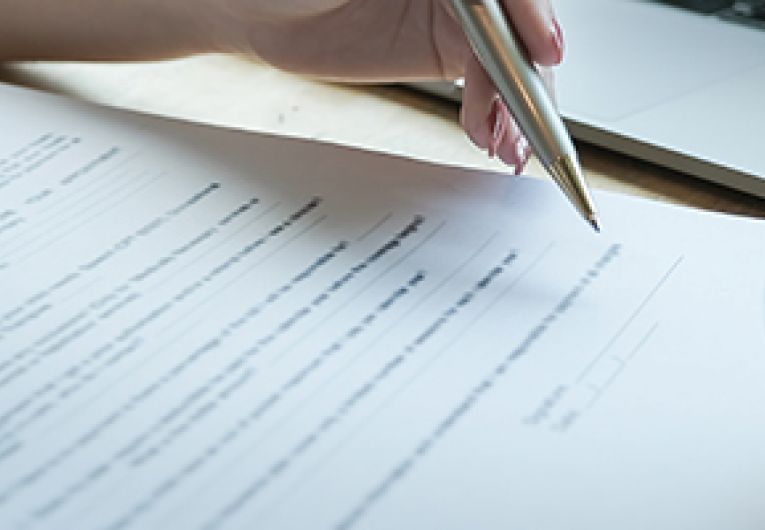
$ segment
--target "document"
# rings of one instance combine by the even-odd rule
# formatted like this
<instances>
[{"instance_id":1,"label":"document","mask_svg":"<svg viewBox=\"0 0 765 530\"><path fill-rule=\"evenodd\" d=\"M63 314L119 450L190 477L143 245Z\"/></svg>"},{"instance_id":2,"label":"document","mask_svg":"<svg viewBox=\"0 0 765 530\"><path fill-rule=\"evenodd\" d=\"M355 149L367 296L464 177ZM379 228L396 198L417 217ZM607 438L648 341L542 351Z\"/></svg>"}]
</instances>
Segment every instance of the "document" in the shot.
<instances>
[{"instance_id":1,"label":"document","mask_svg":"<svg viewBox=\"0 0 765 530\"><path fill-rule=\"evenodd\" d=\"M605 193L596 195L605 232L596 236L549 182L446 167L315 142L225 130L111 110L0 85L3 118L0 130L0 529L101 530L156 529L294 529L763 530L765 524L765 227L762 222L698 212Z\"/></svg>"}]
</instances>

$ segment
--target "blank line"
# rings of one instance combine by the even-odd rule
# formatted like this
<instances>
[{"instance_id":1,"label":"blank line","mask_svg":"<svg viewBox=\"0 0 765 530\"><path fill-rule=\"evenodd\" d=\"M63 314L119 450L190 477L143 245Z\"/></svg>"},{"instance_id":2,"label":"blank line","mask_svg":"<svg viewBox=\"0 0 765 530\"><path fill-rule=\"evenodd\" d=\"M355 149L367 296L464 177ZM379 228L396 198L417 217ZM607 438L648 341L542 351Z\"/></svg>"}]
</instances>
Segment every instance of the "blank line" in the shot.
<instances>
[{"instance_id":1,"label":"blank line","mask_svg":"<svg viewBox=\"0 0 765 530\"><path fill-rule=\"evenodd\" d=\"M51 297L50 304L54 306L58 304L67 303L76 298L84 293L89 292L92 287L103 280L103 276L98 276L93 278L78 286L68 294L63 296L57 300L55 297ZM73 310L72 314L76 314Z\"/></svg>"},{"instance_id":2,"label":"blank line","mask_svg":"<svg viewBox=\"0 0 765 530\"><path fill-rule=\"evenodd\" d=\"M633 359L636 355L648 341L656 331L659 325L658 321L649 331L646 335L642 340L630 354L627 358L628 361Z\"/></svg>"},{"instance_id":3,"label":"blank line","mask_svg":"<svg viewBox=\"0 0 765 530\"><path fill-rule=\"evenodd\" d=\"M361 241L373 233L382 226L392 217L392 213L389 213L383 217L383 218L367 231L357 238L357 241Z\"/></svg>"},{"instance_id":4,"label":"blank line","mask_svg":"<svg viewBox=\"0 0 765 530\"><path fill-rule=\"evenodd\" d=\"M681 256L670 268L641 303L624 324L601 351L588 365L581 373L575 382L580 383L594 367L596 364L606 353L621 336L624 332L632 323L661 288L678 267L685 257Z\"/></svg>"},{"instance_id":5,"label":"blank line","mask_svg":"<svg viewBox=\"0 0 765 530\"><path fill-rule=\"evenodd\" d=\"M619 360L621 363L619 367L602 386L598 387L594 385L589 385L597 390L595 395L587 405L587 409L591 408L597 401L599 401L603 394L623 371L628 363L622 359L614 358L612 360ZM628 361L634 358L637 353L641 350L653 335L660 323L655 323L650 329L633 350L627 358Z\"/></svg>"}]
</instances>

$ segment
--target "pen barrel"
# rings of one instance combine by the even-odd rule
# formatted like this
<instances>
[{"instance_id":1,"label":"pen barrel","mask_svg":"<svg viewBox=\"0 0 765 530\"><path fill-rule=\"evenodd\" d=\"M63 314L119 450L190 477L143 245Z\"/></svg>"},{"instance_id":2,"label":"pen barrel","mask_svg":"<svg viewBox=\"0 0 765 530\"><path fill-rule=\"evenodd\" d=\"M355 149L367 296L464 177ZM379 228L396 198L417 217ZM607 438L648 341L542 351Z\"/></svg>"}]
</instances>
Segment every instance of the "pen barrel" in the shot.
<instances>
[{"instance_id":1,"label":"pen barrel","mask_svg":"<svg viewBox=\"0 0 765 530\"><path fill-rule=\"evenodd\" d=\"M510 24L503 9L496 0L451 0L452 7L476 55L484 67L539 159L548 170L563 156L570 157L576 160L576 152L563 122L539 74Z\"/></svg>"}]
</instances>

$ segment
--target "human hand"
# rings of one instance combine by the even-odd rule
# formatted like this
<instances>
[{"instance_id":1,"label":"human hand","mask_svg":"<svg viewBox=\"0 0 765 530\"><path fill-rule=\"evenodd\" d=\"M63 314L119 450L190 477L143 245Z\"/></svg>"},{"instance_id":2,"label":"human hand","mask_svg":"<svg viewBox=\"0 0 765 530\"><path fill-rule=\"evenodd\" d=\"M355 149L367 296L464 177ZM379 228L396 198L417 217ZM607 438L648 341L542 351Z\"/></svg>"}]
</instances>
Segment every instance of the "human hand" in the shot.
<instances>
[{"instance_id":1,"label":"human hand","mask_svg":"<svg viewBox=\"0 0 765 530\"><path fill-rule=\"evenodd\" d=\"M519 173L530 157L529 145L498 96L490 79L472 53L461 29L452 17L447 0L279 0L212 0L221 3L227 20L225 36L219 45L225 49L254 54L279 68L327 79L360 82L376 82L465 78L461 122L468 135L476 145L510 165ZM533 61L538 64L550 90L552 86L549 67L561 62L563 50L562 37L548 0L501 0L511 21L516 28Z\"/></svg>"}]
</instances>

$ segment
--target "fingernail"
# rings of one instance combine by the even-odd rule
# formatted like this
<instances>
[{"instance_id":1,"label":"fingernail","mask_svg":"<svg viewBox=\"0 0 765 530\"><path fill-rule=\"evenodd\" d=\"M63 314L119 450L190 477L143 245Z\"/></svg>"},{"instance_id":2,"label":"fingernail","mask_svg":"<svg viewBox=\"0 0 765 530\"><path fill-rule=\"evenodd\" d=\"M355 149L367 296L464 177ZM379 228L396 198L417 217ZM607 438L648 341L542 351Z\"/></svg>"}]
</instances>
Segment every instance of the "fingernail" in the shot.
<instances>
[{"instance_id":1,"label":"fingernail","mask_svg":"<svg viewBox=\"0 0 765 530\"><path fill-rule=\"evenodd\" d=\"M552 23L552 35L553 43L557 52L557 63L561 62L563 58L565 46L562 31L559 24L557 20L553 18Z\"/></svg>"},{"instance_id":2,"label":"fingernail","mask_svg":"<svg viewBox=\"0 0 765 530\"><path fill-rule=\"evenodd\" d=\"M490 158L496 158L499 145L504 135L504 121L501 110L499 101L495 99L492 105L492 108L489 119L491 124L492 135L491 140L489 143L488 152Z\"/></svg>"},{"instance_id":3,"label":"fingernail","mask_svg":"<svg viewBox=\"0 0 765 530\"><path fill-rule=\"evenodd\" d=\"M517 156L517 149L514 142L510 140L507 140L501 144L499 153L498 154L499 158L508 166L512 169L512 174L517 174L521 163Z\"/></svg>"},{"instance_id":4,"label":"fingernail","mask_svg":"<svg viewBox=\"0 0 765 530\"><path fill-rule=\"evenodd\" d=\"M531 152L528 142L525 137L521 137L516 145L516 156L517 162L515 165L515 171L516 175L521 173L525 167L528 162Z\"/></svg>"},{"instance_id":5,"label":"fingernail","mask_svg":"<svg viewBox=\"0 0 765 530\"><path fill-rule=\"evenodd\" d=\"M516 157L517 161L521 164L525 162L526 148L526 142L522 137L517 141L516 146Z\"/></svg>"}]
</instances>

